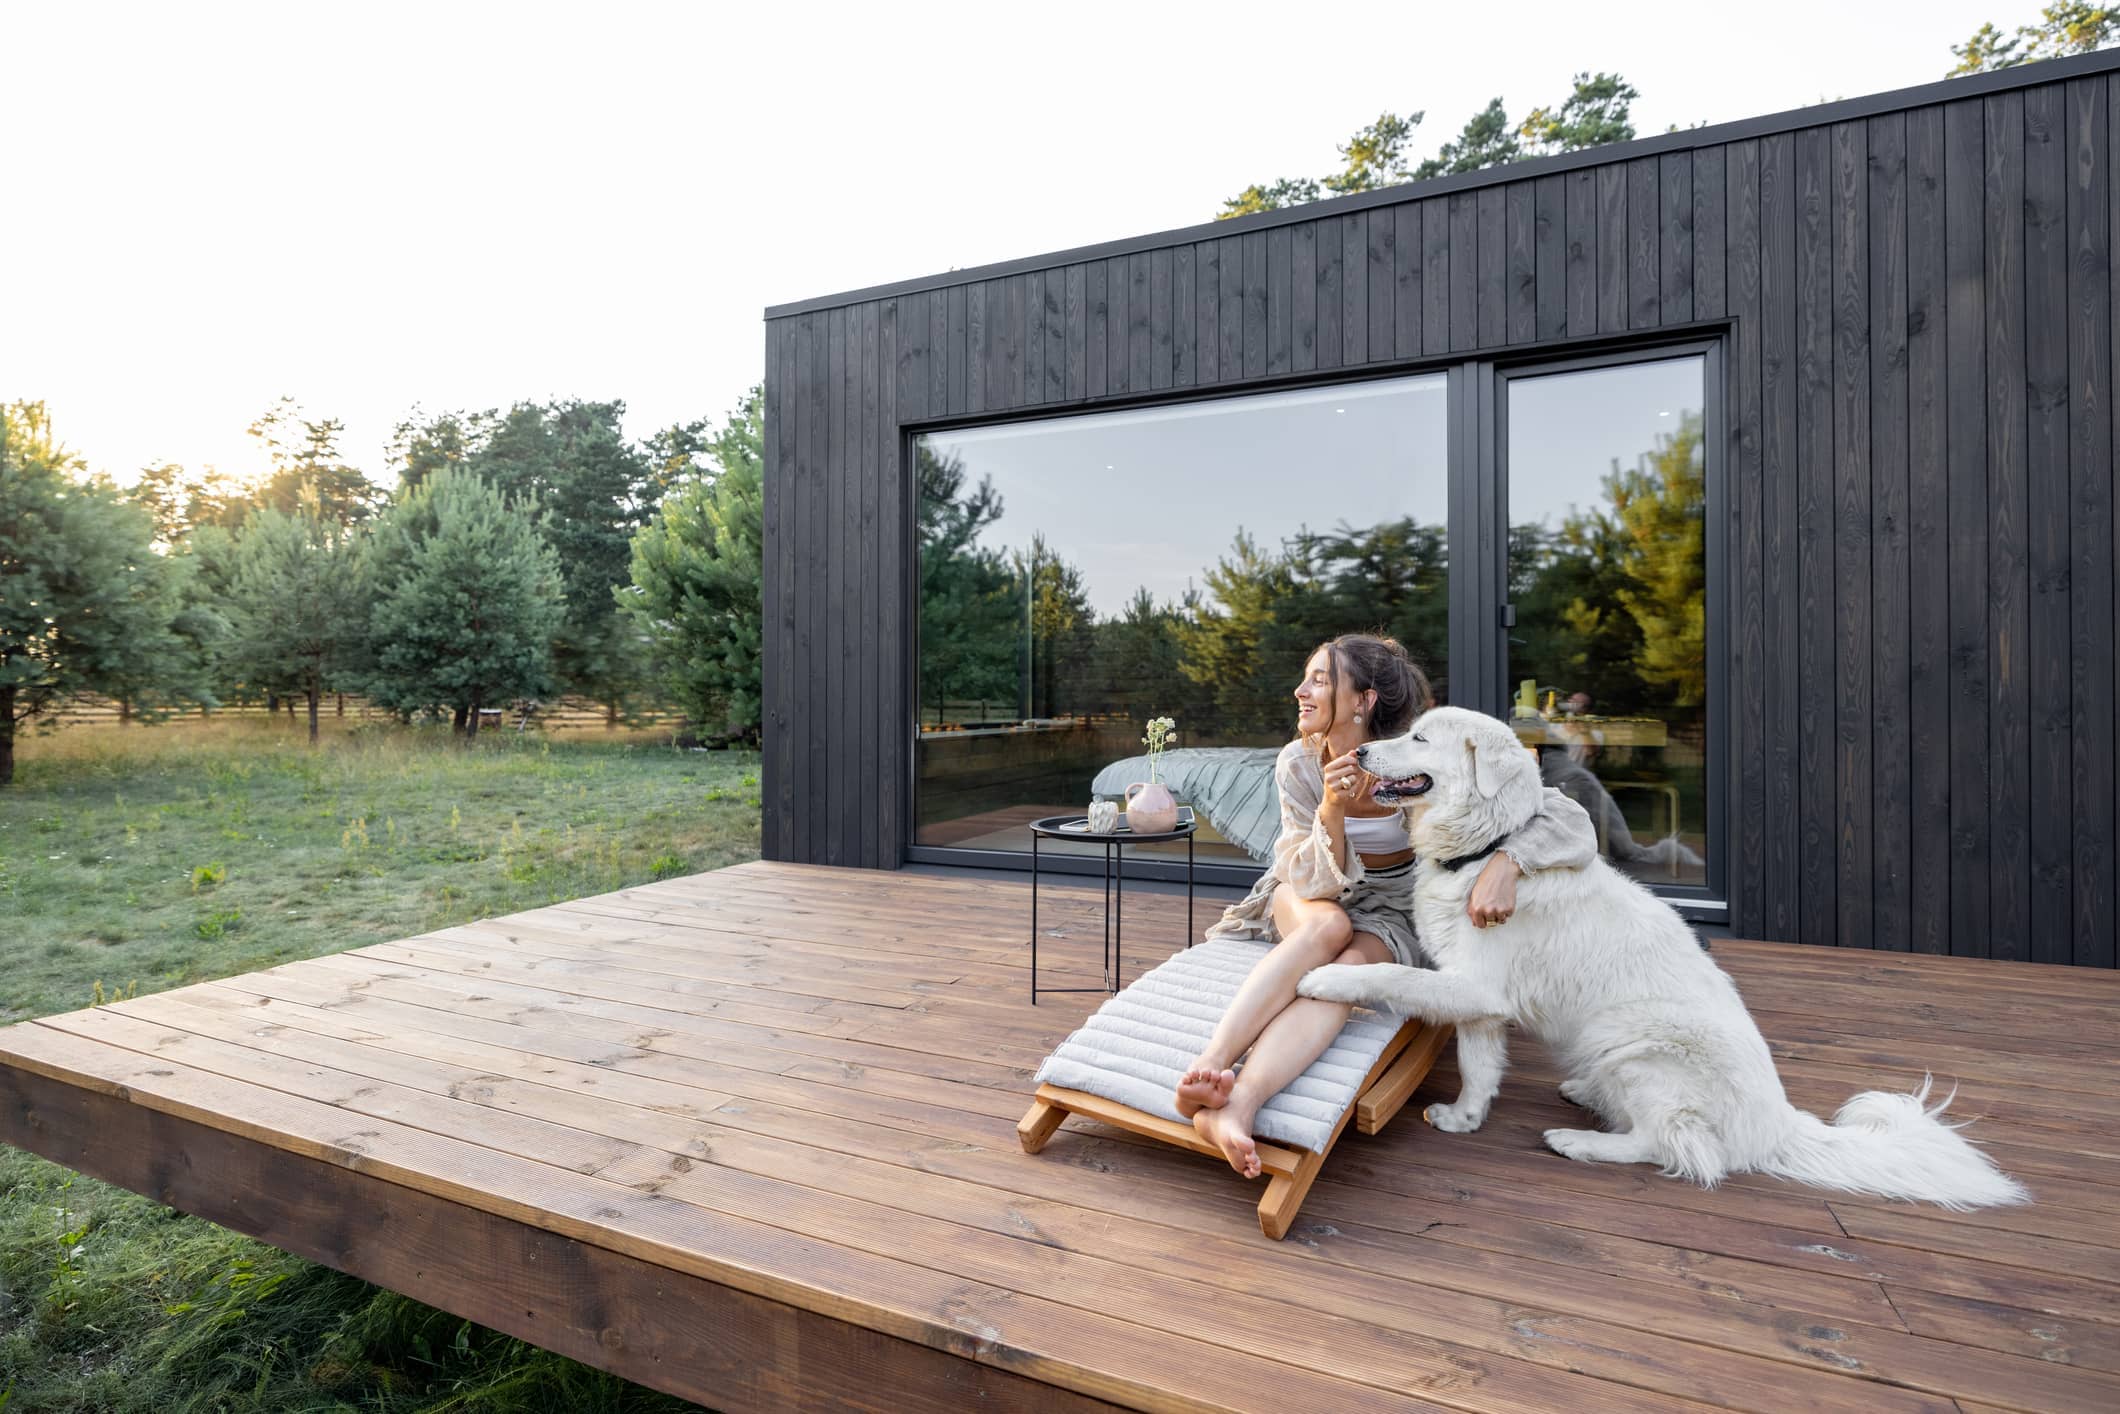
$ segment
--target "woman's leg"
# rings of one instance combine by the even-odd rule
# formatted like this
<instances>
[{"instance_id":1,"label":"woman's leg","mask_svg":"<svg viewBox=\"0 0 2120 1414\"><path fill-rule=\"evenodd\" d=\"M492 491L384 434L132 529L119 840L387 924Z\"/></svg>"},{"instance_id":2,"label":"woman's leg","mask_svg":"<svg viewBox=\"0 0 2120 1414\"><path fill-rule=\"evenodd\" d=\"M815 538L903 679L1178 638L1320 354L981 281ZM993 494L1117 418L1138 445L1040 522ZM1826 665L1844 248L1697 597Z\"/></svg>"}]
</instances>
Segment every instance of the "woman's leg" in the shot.
<instances>
[{"instance_id":1,"label":"woman's leg","mask_svg":"<svg viewBox=\"0 0 2120 1414\"><path fill-rule=\"evenodd\" d=\"M1256 1177L1261 1170L1251 1132L1258 1110L1305 1070L1324 1052L1347 1022L1350 1005L1306 999L1296 999L1273 1017L1252 1047L1249 1058L1222 1107L1196 1111L1192 1120L1199 1133L1219 1147L1235 1170L1246 1177ZM1331 961L1346 964L1371 964L1391 961L1390 950L1380 938L1366 932L1353 934L1351 943Z\"/></svg>"},{"instance_id":2,"label":"woman's leg","mask_svg":"<svg viewBox=\"0 0 2120 1414\"><path fill-rule=\"evenodd\" d=\"M1198 1110L1225 1104L1236 1077L1231 1068L1295 995L1296 981L1305 973L1332 960L1349 944L1353 933L1346 914L1336 902L1302 898L1284 887L1273 891L1273 916L1280 941L1246 978L1204 1049L1177 1086L1175 1102L1180 1115L1189 1118Z\"/></svg>"}]
</instances>

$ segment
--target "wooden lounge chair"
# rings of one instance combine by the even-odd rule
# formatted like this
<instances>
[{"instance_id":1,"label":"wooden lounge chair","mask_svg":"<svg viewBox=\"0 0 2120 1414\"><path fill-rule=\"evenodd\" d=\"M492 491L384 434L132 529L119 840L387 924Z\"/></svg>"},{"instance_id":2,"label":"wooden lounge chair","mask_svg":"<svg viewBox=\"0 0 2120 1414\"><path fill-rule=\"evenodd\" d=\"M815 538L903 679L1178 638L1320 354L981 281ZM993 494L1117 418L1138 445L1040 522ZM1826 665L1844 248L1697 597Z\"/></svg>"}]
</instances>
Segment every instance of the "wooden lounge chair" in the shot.
<instances>
[{"instance_id":1,"label":"wooden lounge chair","mask_svg":"<svg viewBox=\"0 0 2120 1414\"><path fill-rule=\"evenodd\" d=\"M1409 1017L1381 1051L1319 1152L1260 1141L1256 1147L1269 1184L1257 1207L1262 1232L1273 1240L1283 1239L1350 1117L1363 1134L1376 1134L1405 1104L1431 1069L1453 1032L1449 1026L1429 1026ZM1226 1162L1222 1154L1191 1127L1094 1094L1043 1083L1017 1128L1024 1151L1037 1155L1070 1113L1098 1120Z\"/></svg>"}]
</instances>

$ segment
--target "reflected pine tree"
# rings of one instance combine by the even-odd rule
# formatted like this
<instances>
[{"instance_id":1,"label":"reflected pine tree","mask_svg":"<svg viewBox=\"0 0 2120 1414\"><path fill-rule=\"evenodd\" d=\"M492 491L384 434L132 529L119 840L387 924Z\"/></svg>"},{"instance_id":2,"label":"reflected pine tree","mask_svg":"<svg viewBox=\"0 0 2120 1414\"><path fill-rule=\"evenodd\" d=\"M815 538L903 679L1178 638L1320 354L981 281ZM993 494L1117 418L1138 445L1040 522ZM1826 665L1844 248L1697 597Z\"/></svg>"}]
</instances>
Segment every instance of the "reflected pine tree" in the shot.
<instances>
[{"instance_id":1,"label":"reflected pine tree","mask_svg":"<svg viewBox=\"0 0 2120 1414\"><path fill-rule=\"evenodd\" d=\"M921 590L920 611L920 672L922 697L940 713L949 699L1016 700L1020 686L1019 652L1023 639L1023 612L1019 581L1003 552L978 545L980 535L1003 516L1003 501L986 476L968 491L961 457L938 458L924 443L917 450Z\"/></svg>"},{"instance_id":2,"label":"reflected pine tree","mask_svg":"<svg viewBox=\"0 0 2120 1414\"><path fill-rule=\"evenodd\" d=\"M1215 691L1213 720L1223 732L1249 739L1282 740L1290 728L1290 692L1307 658L1320 642L1350 631L1382 632L1397 638L1439 683L1445 680L1447 640L1447 557L1444 527L1420 523L1409 517L1360 528L1343 523L1327 533L1301 529L1272 552L1240 530L1229 553L1203 574L1214 602L1200 602L1176 626L1181 672Z\"/></svg>"},{"instance_id":3,"label":"reflected pine tree","mask_svg":"<svg viewBox=\"0 0 2120 1414\"><path fill-rule=\"evenodd\" d=\"M1509 586L1519 625L1511 640L1515 676L1535 676L1543 689L1588 693L1597 711L1613 714L1702 705L1706 694L1703 422L1699 412L1686 412L1676 430L1639 458L1636 467L1623 469L1616 459L1599 482L1603 504L1572 510L1555 530L1534 521L1510 527Z\"/></svg>"},{"instance_id":4,"label":"reflected pine tree","mask_svg":"<svg viewBox=\"0 0 2120 1414\"><path fill-rule=\"evenodd\" d=\"M1035 533L1029 551L1012 557L1019 585L1028 585L1028 599L1025 679L1029 686L1029 715L1047 717L1082 709L1076 705L1080 693L1076 686L1090 671L1095 652L1094 614L1087 600L1080 570L1052 552L1042 533Z\"/></svg>"},{"instance_id":5,"label":"reflected pine tree","mask_svg":"<svg viewBox=\"0 0 2120 1414\"><path fill-rule=\"evenodd\" d=\"M1211 693L1213 724L1221 733L1248 737L1267 729L1275 696L1274 668L1285 656L1286 626L1305 617L1305 599L1316 592L1315 578L1299 573L1295 555L1267 549L1240 528L1228 553L1202 573L1211 597L1193 596L1186 615L1174 623L1181 675ZM1284 731L1289 712L1279 711ZM1294 682L1292 674L1280 690Z\"/></svg>"}]
</instances>

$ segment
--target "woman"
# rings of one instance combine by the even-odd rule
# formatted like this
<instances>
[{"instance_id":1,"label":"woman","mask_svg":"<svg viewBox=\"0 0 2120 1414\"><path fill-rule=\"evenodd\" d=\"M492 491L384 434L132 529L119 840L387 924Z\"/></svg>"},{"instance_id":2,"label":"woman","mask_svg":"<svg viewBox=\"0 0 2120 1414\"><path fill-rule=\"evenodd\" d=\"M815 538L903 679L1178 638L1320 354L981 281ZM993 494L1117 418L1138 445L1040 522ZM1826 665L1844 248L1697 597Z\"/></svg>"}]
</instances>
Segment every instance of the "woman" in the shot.
<instances>
[{"instance_id":1,"label":"woman","mask_svg":"<svg viewBox=\"0 0 2120 1414\"><path fill-rule=\"evenodd\" d=\"M1335 962L1423 964L1413 918L1414 857L1403 812L1370 799L1377 780L1354 764L1353 750L1368 741L1402 735L1432 703L1426 678L1396 641L1354 633L1331 640L1311 654L1296 692L1299 731L1275 763L1283 823L1270 868L1244 900L1230 907L1207 934L1276 944L1247 977L1204 1050L1177 1086L1176 1107L1247 1178L1262 1171L1251 1132L1259 1107L1310 1066L1338 1034L1351 1011L1348 1005L1294 997L1297 979L1315 967ZM1514 910L1517 877L1534 869L1586 866L1596 853L1595 832L1585 811L1560 792L1548 789L1542 812L1489 858L1470 895L1467 913L1482 927L1504 922ZM1233 1067L1249 1051L1241 1073Z\"/></svg>"}]
</instances>

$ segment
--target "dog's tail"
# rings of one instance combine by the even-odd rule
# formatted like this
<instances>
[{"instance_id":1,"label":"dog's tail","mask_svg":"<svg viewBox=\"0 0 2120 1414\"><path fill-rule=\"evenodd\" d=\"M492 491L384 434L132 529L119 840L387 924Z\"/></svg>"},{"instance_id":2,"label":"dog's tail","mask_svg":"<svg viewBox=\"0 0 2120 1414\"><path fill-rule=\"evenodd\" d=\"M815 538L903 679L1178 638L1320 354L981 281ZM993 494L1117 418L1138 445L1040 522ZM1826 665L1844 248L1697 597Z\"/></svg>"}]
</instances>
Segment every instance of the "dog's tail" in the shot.
<instances>
[{"instance_id":1,"label":"dog's tail","mask_svg":"<svg viewBox=\"0 0 2120 1414\"><path fill-rule=\"evenodd\" d=\"M1844 1104L1830 1126L1805 1111L1791 1110L1795 1121L1783 1143L1758 1166L1760 1171L1818 1186L1893 1198L1933 1202L1952 1210L2029 1202L2030 1192L1999 1169L1991 1159L1940 1117L1957 1092L1930 1107L1931 1078L1926 1077L1918 1090L1908 1094L1874 1091L1859 1093Z\"/></svg>"}]
</instances>

